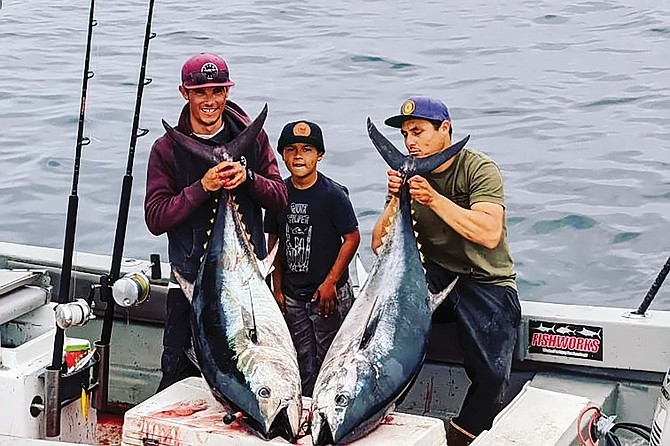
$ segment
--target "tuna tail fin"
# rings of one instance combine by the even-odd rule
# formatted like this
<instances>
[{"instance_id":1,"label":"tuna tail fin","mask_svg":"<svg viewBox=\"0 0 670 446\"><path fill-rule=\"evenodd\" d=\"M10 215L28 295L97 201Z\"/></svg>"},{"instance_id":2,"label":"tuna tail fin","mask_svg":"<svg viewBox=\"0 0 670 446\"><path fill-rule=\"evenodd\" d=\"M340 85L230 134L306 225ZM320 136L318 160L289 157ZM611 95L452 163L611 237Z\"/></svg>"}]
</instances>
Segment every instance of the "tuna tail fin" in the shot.
<instances>
[{"instance_id":1,"label":"tuna tail fin","mask_svg":"<svg viewBox=\"0 0 670 446\"><path fill-rule=\"evenodd\" d=\"M174 276L182 291L186 297L190 304L193 298L194 288L194 284L190 282L185 278L173 267L172 272Z\"/></svg>"},{"instance_id":2,"label":"tuna tail fin","mask_svg":"<svg viewBox=\"0 0 670 446\"><path fill-rule=\"evenodd\" d=\"M447 297L456 285L458 280L457 276L445 289L438 293L434 294L429 291L429 298L431 310L433 312L438 308Z\"/></svg>"},{"instance_id":3,"label":"tuna tail fin","mask_svg":"<svg viewBox=\"0 0 670 446\"><path fill-rule=\"evenodd\" d=\"M367 126L368 134L374 146L389 166L396 171L400 171L406 160L409 156L403 154L383 135L379 131L369 117L367 119Z\"/></svg>"},{"instance_id":4,"label":"tuna tail fin","mask_svg":"<svg viewBox=\"0 0 670 446\"><path fill-rule=\"evenodd\" d=\"M387 163L393 170L406 173L407 177L417 174L421 175L432 171L459 153L469 140L469 135L460 141L452 145L443 151L425 158L415 158L401 153L376 127L369 117L367 123L368 134L374 146Z\"/></svg>"},{"instance_id":5,"label":"tuna tail fin","mask_svg":"<svg viewBox=\"0 0 670 446\"><path fill-rule=\"evenodd\" d=\"M225 147L226 152L234 159L239 157L246 152L248 147L252 145L262 129L268 113L268 107L266 103L258 116L238 135L229 143Z\"/></svg>"},{"instance_id":6,"label":"tuna tail fin","mask_svg":"<svg viewBox=\"0 0 670 446\"><path fill-rule=\"evenodd\" d=\"M251 146L262 129L268 112L267 103L253 122L248 126L229 143L222 146L214 147L196 140L180 132L173 128L163 119L162 122L167 134L175 143L195 156L207 162L209 166L214 166L220 162L226 160L232 160L238 158Z\"/></svg>"},{"instance_id":7,"label":"tuna tail fin","mask_svg":"<svg viewBox=\"0 0 670 446\"><path fill-rule=\"evenodd\" d=\"M207 162L209 166L214 166L221 161L212 146L205 144L190 137L173 128L164 120L161 121L169 137L179 146L191 153L195 156L202 159Z\"/></svg>"},{"instance_id":8,"label":"tuna tail fin","mask_svg":"<svg viewBox=\"0 0 670 446\"><path fill-rule=\"evenodd\" d=\"M450 147L440 152L425 158L414 158L415 168L415 173L421 175L431 172L459 153L465 146L470 139L470 135L468 135L460 141L451 145Z\"/></svg>"}]
</instances>

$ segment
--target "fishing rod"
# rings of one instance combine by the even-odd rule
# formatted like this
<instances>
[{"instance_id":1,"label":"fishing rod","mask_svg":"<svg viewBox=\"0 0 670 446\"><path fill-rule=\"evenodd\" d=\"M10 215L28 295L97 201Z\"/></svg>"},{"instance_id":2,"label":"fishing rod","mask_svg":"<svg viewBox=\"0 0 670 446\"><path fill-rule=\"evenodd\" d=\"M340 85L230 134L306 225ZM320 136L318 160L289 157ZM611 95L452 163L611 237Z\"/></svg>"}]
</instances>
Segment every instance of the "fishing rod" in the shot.
<instances>
[{"instance_id":1,"label":"fishing rod","mask_svg":"<svg viewBox=\"0 0 670 446\"><path fill-rule=\"evenodd\" d=\"M70 301L69 294L76 227L76 223L78 208L78 185L81 161L82 147L88 145L91 140L83 135L87 94L88 80L94 76L93 72L89 70L92 38L92 28L97 25L93 18L94 12L94 0L91 0L89 16L86 53L83 71L82 89L75 154L71 193L68 200L67 215L60 284L58 299L58 303L65 303ZM62 361L62 352L64 336L64 330L58 326L55 342L60 344L60 348L54 348L52 360L52 368L60 369Z\"/></svg>"},{"instance_id":2,"label":"fishing rod","mask_svg":"<svg viewBox=\"0 0 670 446\"><path fill-rule=\"evenodd\" d=\"M670 256L657 276L642 302L636 311L631 314L635 315L644 316L656 295L667 276L670 271Z\"/></svg>"},{"instance_id":3,"label":"fishing rod","mask_svg":"<svg viewBox=\"0 0 670 446\"><path fill-rule=\"evenodd\" d=\"M95 75L89 68L90 64L91 47L93 27L97 24L94 18L94 0L90 0L86 50L82 80L81 99L75 153L71 193L68 200L65 234L58 300L59 305L70 302L70 282L71 278L78 207L78 186L82 148L90 143L90 138L83 136L87 94L88 80ZM51 366L47 367L46 378L46 384L47 393L51 393L51 400L47 394L47 436L58 436L60 429L60 401L59 396L64 338L64 328L57 324Z\"/></svg>"},{"instance_id":4,"label":"fishing rod","mask_svg":"<svg viewBox=\"0 0 670 446\"><path fill-rule=\"evenodd\" d=\"M157 35L151 31L154 0L149 0L148 12L144 37L143 48L132 127L127 162L126 172L123 178L119 209L112 255L110 273L101 277L100 282L101 287L100 292L101 299L106 303L103 319L103 325L100 339L95 344L101 362L98 377L99 386L96 390L93 403L95 408L104 410L107 406L108 396L109 351L115 308L115 302L112 287L120 277L120 273L130 205L133 179L133 165L137 139L147 134L149 129L139 128L141 106L144 87L152 82L151 78L146 78L146 64L148 55L149 41ZM148 295L148 283L141 279L136 285L144 288L144 293ZM154 268L157 262L160 268L160 263L155 256L151 256Z\"/></svg>"}]
</instances>

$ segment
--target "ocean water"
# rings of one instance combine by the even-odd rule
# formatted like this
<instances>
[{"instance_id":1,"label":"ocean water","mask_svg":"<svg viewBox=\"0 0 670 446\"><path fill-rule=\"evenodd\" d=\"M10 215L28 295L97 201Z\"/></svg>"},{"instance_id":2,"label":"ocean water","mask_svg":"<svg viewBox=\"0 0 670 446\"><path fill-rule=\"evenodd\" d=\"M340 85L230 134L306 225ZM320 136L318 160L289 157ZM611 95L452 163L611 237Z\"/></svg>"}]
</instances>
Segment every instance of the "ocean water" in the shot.
<instances>
[{"instance_id":1,"label":"ocean water","mask_svg":"<svg viewBox=\"0 0 670 446\"><path fill-rule=\"evenodd\" d=\"M153 29L158 35L151 41L147 72L154 82L145 89L140 124L151 132L138 141L134 167L134 186L124 255L143 258L156 251L166 259L166 236L154 237L145 228L142 209L147 158L153 140L162 134L160 119L175 123L183 101L178 91L180 65L193 54L204 51L220 53L228 62L236 84L230 97L254 116L266 104L270 105L266 129L274 144L284 123L304 117L322 124L327 151L320 170L348 187L362 228L361 252L365 263L371 265L370 232L384 201L386 166L367 138L364 121L369 116L398 147L403 147L398 131L382 125L409 94L440 96L450 107L456 139L472 134L470 145L497 160L505 180L509 241L518 270L520 295L526 300L636 307L670 254L670 3L649 0L468 2L448 0L413 2L386 0L328 2L323 0L198 2L156 0ZM89 3L3 0L0 15L0 240L62 248L67 198L70 193ZM85 133L92 141L83 151L78 189L80 200L75 249L108 255L112 248L122 178L125 172L147 8L146 0L97 3L91 66L96 75L89 81ZM651 309L670 309L670 285L662 288Z\"/></svg>"}]
</instances>

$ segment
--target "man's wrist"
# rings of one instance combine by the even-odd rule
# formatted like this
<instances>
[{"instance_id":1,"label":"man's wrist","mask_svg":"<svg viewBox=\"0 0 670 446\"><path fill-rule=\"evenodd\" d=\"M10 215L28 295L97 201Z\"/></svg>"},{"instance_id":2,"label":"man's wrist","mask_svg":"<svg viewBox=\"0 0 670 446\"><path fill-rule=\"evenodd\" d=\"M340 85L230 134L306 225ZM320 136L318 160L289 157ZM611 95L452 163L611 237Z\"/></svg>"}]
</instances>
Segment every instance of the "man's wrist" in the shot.
<instances>
[{"instance_id":1,"label":"man's wrist","mask_svg":"<svg viewBox=\"0 0 670 446\"><path fill-rule=\"evenodd\" d=\"M335 288L339 279L335 279L329 276L329 277L326 278L323 283L324 285L335 286Z\"/></svg>"},{"instance_id":2,"label":"man's wrist","mask_svg":"<svg viewBox=\"0 0 670 446\"><path fill-rule=\"evenodd\" d=\"M205 182L203 178L202 180L201 178L200 183L202 189L205 193L209 193L213 191L208 190L205 184Z\"/></svg>"}]
</instances>

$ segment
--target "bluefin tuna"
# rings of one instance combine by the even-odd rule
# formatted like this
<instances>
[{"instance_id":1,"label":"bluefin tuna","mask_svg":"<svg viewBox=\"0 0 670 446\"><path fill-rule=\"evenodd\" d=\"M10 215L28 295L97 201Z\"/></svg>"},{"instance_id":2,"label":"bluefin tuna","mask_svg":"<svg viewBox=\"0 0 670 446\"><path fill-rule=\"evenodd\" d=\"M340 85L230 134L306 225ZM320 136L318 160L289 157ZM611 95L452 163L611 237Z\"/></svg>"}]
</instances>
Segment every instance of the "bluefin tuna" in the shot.
<instances>
[{"instance_id":1,"label":"bluefin tuna","mask_svg":"<svg viewBox=\"0 0 670 446\"><path fill-rule=\"evenodd\" d=\"M236 412L241 412L244 422L264 440L279 436L295 443L299 431L302 408L300 379L296 353L286 323L265 281L268 265L263 266L257 259L232 195L222 189L212 221L213 227L195 283L189 283L175 270L175 275L191 304L191 325L197 362L204 378L218 400ZM267 111L265 107L257 119L234 140L226 146L214 147L203 144L171 128L167 123L163 122L168 134L180 147L209 162L212 166L223 160L231 160L242 154L253 141L262 127Z\"/></svg>"},{"instance_id":2,"label":"bluefin tuna","mask_svg":"<svg viewBox=\"0 0 670 446\"><path fill-rule=\"evenodd\" d=\"M401 189L400 200L377 258L367 279L327 353L316 381L311 407L313 443L317 446L329 444L345 444L360 438L379 425L405 394L422 366L427 345L432 313L448 294L452 287L435 296L429 293L411 218L409 190L406 182ZM439 153L426 158L415 158L403 155L379 132L368 118L368 132L373 144L388 164L406 179L414 175L430 172L458 153L467 143L468 137Z\"/></svg>"}]
</instances>

